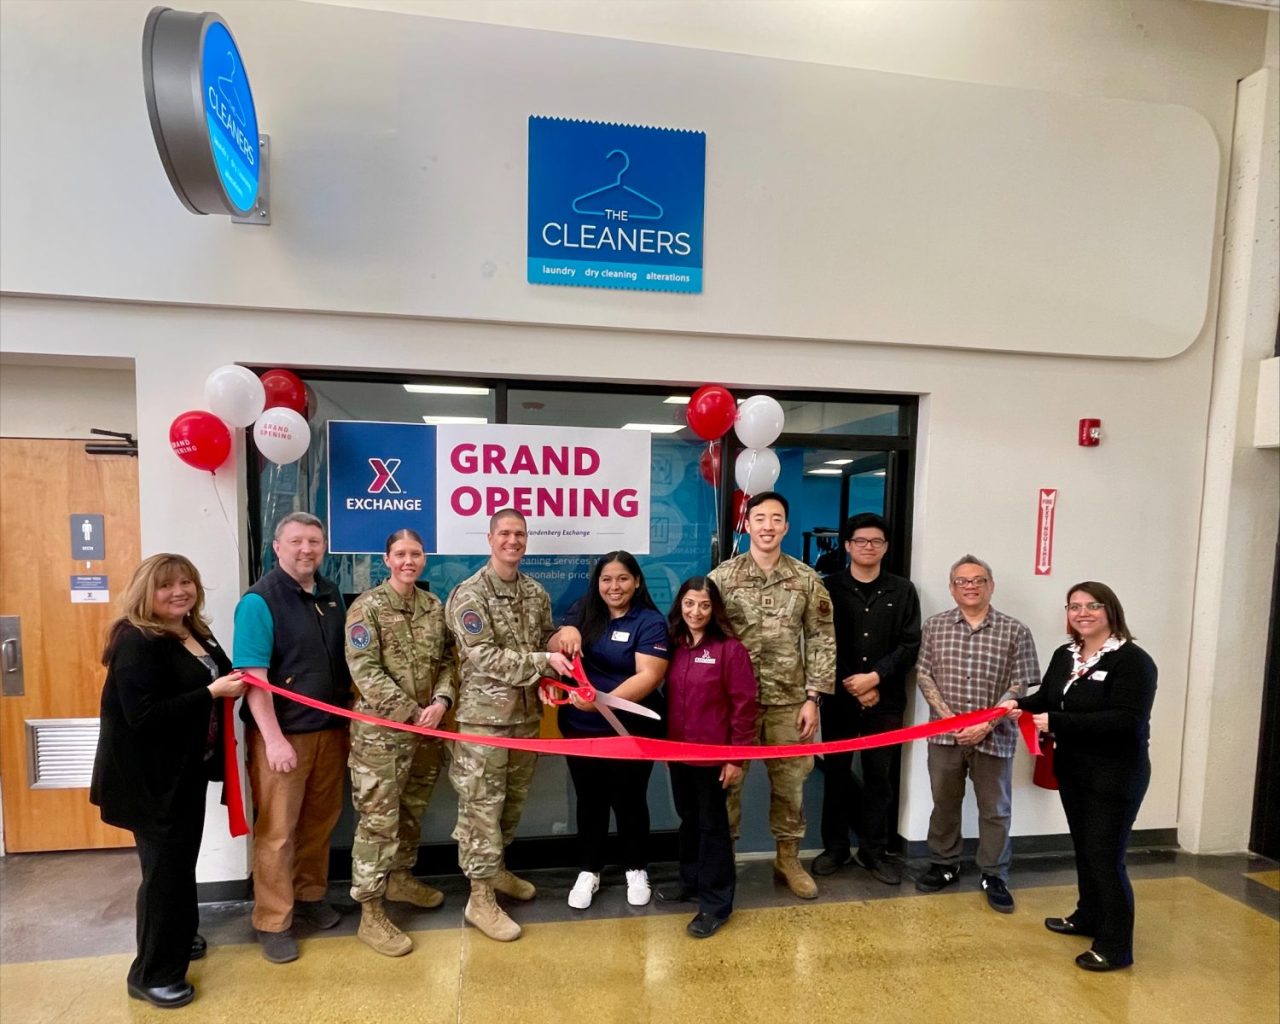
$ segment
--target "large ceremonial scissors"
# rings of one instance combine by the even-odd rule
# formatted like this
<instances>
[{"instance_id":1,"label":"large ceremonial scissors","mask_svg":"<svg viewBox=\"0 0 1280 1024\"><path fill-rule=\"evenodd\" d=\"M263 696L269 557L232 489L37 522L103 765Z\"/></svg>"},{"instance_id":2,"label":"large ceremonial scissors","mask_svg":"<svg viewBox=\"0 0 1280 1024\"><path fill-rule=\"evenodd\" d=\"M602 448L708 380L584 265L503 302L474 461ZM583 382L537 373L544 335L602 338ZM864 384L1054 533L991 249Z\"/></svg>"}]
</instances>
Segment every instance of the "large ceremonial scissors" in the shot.
<instances>
[{"instance_id":1,"label":"large ceremonial scissors","mask_svg":"<svg viewBox=\"0 0 1280 1024\"><path fill-rule=\"evenodd\" d=\"M583 668L580 655L575 655L571 663L573 679L577 686L559 679L543 678L540 685L545 701L553 705L570 704L573 696L584 702L594 702L596 709L620 736L630 735L612 709L618 709L657 720L662 720L659 714L640 704L597 689L588 679ZM557 697L553 694L555 689L564 690L569 696Z\"/></svg>"}]
</instances>

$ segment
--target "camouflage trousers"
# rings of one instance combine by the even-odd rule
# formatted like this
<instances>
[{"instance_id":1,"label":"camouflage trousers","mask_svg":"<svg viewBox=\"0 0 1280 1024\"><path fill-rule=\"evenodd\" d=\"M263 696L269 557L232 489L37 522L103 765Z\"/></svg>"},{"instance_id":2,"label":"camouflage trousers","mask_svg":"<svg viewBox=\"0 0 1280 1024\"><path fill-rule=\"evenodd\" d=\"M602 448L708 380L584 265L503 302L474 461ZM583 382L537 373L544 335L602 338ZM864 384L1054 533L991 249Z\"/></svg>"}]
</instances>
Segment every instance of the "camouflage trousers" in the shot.
<instances>
[{"instance_id":1,"label":"camouflage trousers","mask_svg":"<svg viewBox=\"0 0 1280 1024\"><path fill-rule=\"evenodd\" d=\"M352 899L363 902L384 894L389 872L400 869L412 869L417 858L421 834L421 822L443 763L449 759L445 741L407 734L396 734L368 739L354 733L348 763L351 772L353 804L359 816L352 849Z\"/></svg>"},{"instance_id":2,"label":"camouflage trousers","mask_svg":"<svg viewBox=\"0 0 1280 1024\"><path fill-rule=\"evenodd\" d=\"M460 868L470 880L494 877L502 864L505 847L512 842L529 792L537 759L537 754L461 742L456 742L448 776L458 796L458 820L452 835L457 842ZM460 730L474 734L519 738L533 738L539 735L539 721L535 721L509 726L459 725Z\"/></svg>"},{"instance_id":3,"label":"camouflage trousers","mask_svg":"<svg viewBox=\"0 0 1280 1024\"><path fill-rule=\"evenodd\" d=\"M805 834L805 819L803 803L803 784L815 765L812 756L765 760L770 786L770 802L769 821L771 833L776 840L802 840ZM762 745L796 744L801 742L795 720L802 705L764 705L757 720L757 742ZM728 810L731 835L735 843L740 836L742 787L753 761L744 761L742 780L728 790Z\"/></svg>"}]
</instances>

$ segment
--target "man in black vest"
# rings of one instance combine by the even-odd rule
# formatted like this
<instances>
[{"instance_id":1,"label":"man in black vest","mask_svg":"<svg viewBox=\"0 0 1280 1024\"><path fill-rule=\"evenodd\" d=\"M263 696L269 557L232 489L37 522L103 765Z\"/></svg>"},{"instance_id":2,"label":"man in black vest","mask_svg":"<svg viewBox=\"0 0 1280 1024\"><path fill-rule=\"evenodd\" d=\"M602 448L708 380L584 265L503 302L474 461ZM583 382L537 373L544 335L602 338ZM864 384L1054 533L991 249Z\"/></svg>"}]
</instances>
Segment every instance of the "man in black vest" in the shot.
<instances>
[{"instance_id":1,"label":"man in black vest","mask_svg":"<svg viewBox=\"0 0 1280 1024\"><path fill-rule=\"evenodd\" d=\"M916 590L909 581L881 569L888 546L888 525L880 515L863 512L846 520L840 537L850 558L850 565L823 580L832 598L837 652L837 684L835 692L821 707L823 739L830 741L867 736L901 728L906 701L905 677L916 662L921 639L921 612ZM895 745L861 751L862 786L851 773L853 754L825 755L822 824L824 850L811 865L815 875L832 874L851 859L850 828L858 834L859 850L851 858L885 884L901 884L900 866L885 853L896 828L897 797L892 770L901 748Z\"/></svg>"},{"instance_id":2,"label":"man in black vest","mask_svg":"<svg viewBox=\"0 0 1280 1024\"><path fill-rule=\"evenodd\" d=\"M250 687L241 712L247 724L248 769L255 807L253 872L254 898L252 921L265 958L277 964L296 960L299 950L290 929L295 914L321 928L331 928L339 922L338 912L324 900L328 885L329 840L341 810L348 744L347 720ZM273 548L279 563L244 594L235 612L234 666L287 689L345 709L351 703L351 683L344 655L345 608L339 590L317 573L327 546L322 522L312 514L298 512L284 516L276 526Z\"/></svg>"}]
</instances>

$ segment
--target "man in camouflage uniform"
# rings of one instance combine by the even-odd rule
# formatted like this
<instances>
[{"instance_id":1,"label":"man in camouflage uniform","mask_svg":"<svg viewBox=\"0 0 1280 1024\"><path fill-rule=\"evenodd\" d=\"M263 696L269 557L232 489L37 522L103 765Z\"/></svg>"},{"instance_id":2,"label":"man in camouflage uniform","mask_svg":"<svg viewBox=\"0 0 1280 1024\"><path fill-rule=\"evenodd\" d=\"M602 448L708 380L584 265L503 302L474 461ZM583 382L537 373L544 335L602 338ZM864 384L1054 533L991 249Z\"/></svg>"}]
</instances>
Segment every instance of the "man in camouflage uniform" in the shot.
<instances>
[{"instance_id":1,"label":"man in camouflage uniform","mask_svg":"<svg viewBox=\"0 0 1280 1024\"><path fill-rule=\"evenodd\" d=\"M392 923L383 910L384 898L430 909L442 905L444 894L412 877L420 840L422 819L447 752L444 741L386 727L352 721L349 762L354 806L360 815L354 837L351 897L361 904L362 914L358 937L383 955L400 956L412 950L412 940ZM357 695L355 711L388 720L436 728L457 697L453 639L445 625L442 601L414 585L426 562L417 535L404 530L389 541L387 558L393 577L356 600L346 618L345 656Z\"/></svg>"},{"instance_id":2,"label":"man in camouflage uniform","mask_svg":"<svg viewBox=\"0 0 1280 1024\"><path fill-rule=\"evenodd\" d=\"M829 594L812 568L780 551L788 526L788 503L782 495L771 491L754 495L747 504L746 529L751 541L749 551L716 567L709 575L721 592L731 625L749 652L757 676L759 706L758 743L771 745L807 742L816 734L822 697L835 691L835 647L832 608ZM817 886L798 860L799 845L805 834L803 785L813 766L813 757L768 760L766 764L771 786L770 827L778 848L773 868L795 895L805 899L817 897ZM730 824L735 841L741 832L741 781L729 793Z\"/></svg>"},{"instance_id":3,"label":"man in camouflage uniform","mask_svg":"<svg viewBox=\"0 0 1280 1024\"><path fill-rule=\"evenodd\" d=\"M554 629L549 596L540 584L518 571L528 543L524 516L510 508L493 515L489 526L490 561L478 572L456 586L446 602L446 621L458 645L460 683L456 717L461 731L481 735L530 738L538 735L541 716L538 681L552 672L568 674L571 666L562 653L546 653ZM522 929L495 903L495 891L522 901L536 895L534 886L505 870L504 849L513 840L533 776L536 754L457 742L448 775L458 795L458 820L452 836L458 841L460 867L471 882L471 895L463 916L490 938L507 942L519 937Z\"/></svg>"}]
</instances>

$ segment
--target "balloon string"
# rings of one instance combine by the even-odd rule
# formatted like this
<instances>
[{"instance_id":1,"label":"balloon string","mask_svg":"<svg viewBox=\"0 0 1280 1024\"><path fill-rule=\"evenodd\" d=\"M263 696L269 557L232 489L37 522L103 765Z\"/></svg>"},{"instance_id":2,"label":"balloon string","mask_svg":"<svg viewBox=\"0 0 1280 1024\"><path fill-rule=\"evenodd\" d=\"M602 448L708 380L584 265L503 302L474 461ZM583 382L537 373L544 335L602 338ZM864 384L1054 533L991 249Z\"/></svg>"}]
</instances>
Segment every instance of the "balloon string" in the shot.
<instances>
[{"instance_id":1,"label":"balloon string","mask_svg":"<svg viewBox=\"0 0 1280 1024\"><path fill-rule=\"evenodd\" d=\"M211 471L210 475L214 493L229 533L231 537L234 551L238 562L240 558L240 549L237 533L221 497L217 483L216 474Z\"/></svg>"},{"instance_id":2,"label":"balloon string","mask_svg":"<svg viewBox=\"0 0 1280 1024\"><path fill-rule=\"evenodd\" d=\"M742 538L746 516L746 504L754 492L744 489L744 496L742 504L742 512L736 516L735 531L733 548L735 555L739 553L738 549ZM748 484L752 483L752 476L758 456L758 449L750 448L751 453L745 477Z\"/></svg>"}]
</instances>

